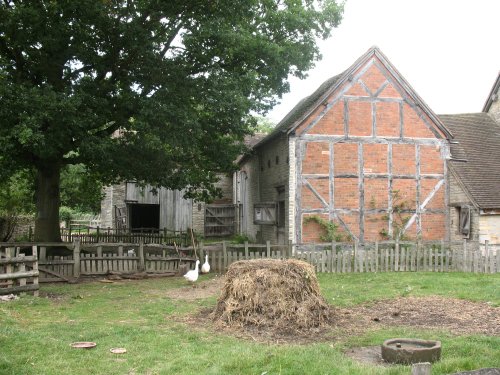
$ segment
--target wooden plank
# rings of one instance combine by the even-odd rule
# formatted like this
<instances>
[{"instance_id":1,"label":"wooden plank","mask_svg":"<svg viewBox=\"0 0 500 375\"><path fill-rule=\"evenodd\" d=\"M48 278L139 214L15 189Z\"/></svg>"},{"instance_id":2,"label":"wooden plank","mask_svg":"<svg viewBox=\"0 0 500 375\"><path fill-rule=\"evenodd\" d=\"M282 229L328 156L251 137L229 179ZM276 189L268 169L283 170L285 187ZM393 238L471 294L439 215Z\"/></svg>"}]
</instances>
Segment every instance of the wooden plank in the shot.
<instances>
[{"instance_id":1,"label":"wooden plank","mask_svg":"<svg viewBox=\"0 0 500 375\"><path fill-rule=\"evenodd\" d=\"M379 245L377 240L375 243L375 272L379 272Z\"/></svg>"},{"instance_id":2,"label":"wooden plank","mask_svg":"<svg viewBox=\"0 0 500 375\"><path fill-rule=\"evenodd\" d=\"M423 254L422 261L422 271L428 271L428 262L427 264L428 254L427 249L424 244L422 248L422 256Z\"/></svg>"},{"instance_id":3,"label":"wooden plank","mask_svg":"<svg viewBox=\"0 0 500 375\"><path fill-rule=\"evenodd\" d=\"M96 268L97 272L99 273L103 272L103 261L102 246L98 246L97 249L97 258L99 258L95 260Z\"/></svg>"},{"instance_id":4,"label":"wooden plank","mask_svg":"<svg viewBox=\"0 0 500 375\"><path fill-rule=\"evenodd\" d=\"M38 270L41 272L54 276L63 280L67 282L70 281L70 280L61 273L58 273L50 270L43 267L39 267Z\"/></svg>"},{"instance_id":5,"label":"wooden plank","mask_svg":"<svg viewBox=\"0 0 500 375\"><path fill-rule=\"evenodd\" d=\"M395 253L394 266L394 271L398 272L399 270L399 252L400 248L399 243L397 240L395 244L395 248L394 253Z\"/></svg>"}]
</instances>

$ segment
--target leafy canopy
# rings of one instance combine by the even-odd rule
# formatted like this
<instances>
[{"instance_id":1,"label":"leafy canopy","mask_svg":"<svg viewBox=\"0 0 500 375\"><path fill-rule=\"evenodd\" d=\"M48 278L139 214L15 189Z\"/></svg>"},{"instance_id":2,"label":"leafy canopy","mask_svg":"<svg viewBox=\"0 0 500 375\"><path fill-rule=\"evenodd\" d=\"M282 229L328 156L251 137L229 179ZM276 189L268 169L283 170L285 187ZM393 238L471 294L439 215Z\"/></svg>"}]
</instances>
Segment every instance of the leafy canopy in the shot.
<instances>
[{"instance_id":1,"label":"leafy canopy","mask_svg":"<svg viewBox=\"0 0 500 375\"><path fill-rule=\"evenodd\" d=\"M40 172L52 168L60 169L67 164L83 164L102 183L131 180L165 186L174 189L189 186L190 191L205 196L213 191L211 184L215 179L215 172L230 170L244 135L248 133L253 122L250 113L265 113L288 88L287 79L289 74L301 77L320 56L315 40L329 36L331 31L341 20L342 6L331 0L250 0L178 1L144 0L128 1L108 0L6 1L0 4L0 178L5 178L24 168L34 168Z\"/></svg>"}]
</instances>

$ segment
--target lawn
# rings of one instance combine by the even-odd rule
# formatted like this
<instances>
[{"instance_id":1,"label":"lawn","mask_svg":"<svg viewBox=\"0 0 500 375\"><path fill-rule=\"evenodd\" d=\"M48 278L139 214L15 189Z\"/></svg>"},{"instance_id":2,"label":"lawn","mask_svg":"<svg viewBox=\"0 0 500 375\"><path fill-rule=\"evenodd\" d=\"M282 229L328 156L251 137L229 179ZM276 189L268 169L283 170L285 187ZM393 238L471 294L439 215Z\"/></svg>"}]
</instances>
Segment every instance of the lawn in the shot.
<instances>
[{"instance_id":1,"label":"lawn","mask_svg":"<svg viewBox=\"0 0 500 375\"><path fill-rule=\"evenodd\" d=\"M433 375L490 367L500 366L500 337L475 334L457 335L442 329L420 329L404 327L379 328L371 326L355 335L346 335L330 341L298 345L290 344L263 343L227 335L210 327L185 323L192 314L215 305L216 297L187 300L169 297L169 291L180 288L189 288L181 278L160 278L135 281L122 281L114 283L89 282L73 285L58 284L42 285L42 298L26 296L14 301L0 303L0 374L48 374L280 374L410 374L410 366L385 367L358 363L343 353L348 348L380 344L385 339L395 337L413 337L442 340L442 360L433 365ZM500 275L487 275L452 273L367 273L363 274L319 274L318 278L324 298L335 307L344 308L373 303L382 299L412 296L443 296L488 303L493 306L500 307ZM72 349L69 344L76 341L92 341L98 343L95 349ZM125 347L128 353L119 355L111 353L110 348ZM211 282L212 276L202 276L198 288Z\"/></svg>"}]
</instances>

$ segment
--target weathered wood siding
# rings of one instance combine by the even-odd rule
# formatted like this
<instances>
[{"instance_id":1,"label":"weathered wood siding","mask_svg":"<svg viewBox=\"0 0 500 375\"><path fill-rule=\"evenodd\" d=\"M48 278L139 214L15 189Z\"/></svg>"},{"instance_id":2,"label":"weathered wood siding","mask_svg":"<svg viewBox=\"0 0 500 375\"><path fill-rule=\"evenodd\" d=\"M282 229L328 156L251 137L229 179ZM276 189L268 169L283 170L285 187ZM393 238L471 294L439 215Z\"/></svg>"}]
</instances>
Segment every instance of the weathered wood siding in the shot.
<instances>
[{"instance_id":1,"label":"weathered wood siding","mask_svg":"<svg viewBox=\"0 0 500 375\"><path fill-rule=\"evenodd\" d=\"M318 215L328 220L338 223L340 230L345 236L361 242L397 237L433 240L448 238L447 223L447 179L446 158L449 154L448 142L433 121L419 105L398 78L398 74L375 55L354 72L348 81L338 88L304 121L296 129L295 155L296 159L296 175L295 242L310 242L318 240L321 230L315 222L303 222L307 216Z\"/></svg>"}]
</instances>

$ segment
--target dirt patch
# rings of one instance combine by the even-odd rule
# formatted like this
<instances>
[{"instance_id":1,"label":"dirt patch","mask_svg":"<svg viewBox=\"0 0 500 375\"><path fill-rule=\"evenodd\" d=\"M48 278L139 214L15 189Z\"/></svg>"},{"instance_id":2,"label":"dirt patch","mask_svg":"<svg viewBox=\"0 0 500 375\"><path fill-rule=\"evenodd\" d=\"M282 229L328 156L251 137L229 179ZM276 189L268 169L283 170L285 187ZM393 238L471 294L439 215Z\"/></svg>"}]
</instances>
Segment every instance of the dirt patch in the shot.
<instances>
[{"instance_id":1,"label":"dirt patch","mask_svg":"<svg viewBox=\"0 0 500 375\"><path fill-rule=\"evenodd\" d=\"M500 336L500 308L491 306L487 303L437 296L427 297L403 297L372 302L350 308L329 307L328 324L297 331L285 328L281 329L274 329L268 325L236 324L216 324L210 316L214 309L205 309L192 316L179 317L184 323L196 326L204 325L208 329L235 336L262 342L287 343L306 343L330 340L339 342L343 337L361 335L368 330L389 327L408 327L427 330L443 330L457 335L480 334L491 336ZM225 277L216 277L213 279L197 284L195 288L185 287L171 290L167 292L167 296L171 298L189 300L201 299L216 296L222 296L221 291L225 284ZM267 300L269 304L277 304L273 298Z\"/></svg>"},{"instance_id":2,"label":"dirt patch","mask_svg":"<svg viewBox=\"0 0 500 375\"><path fill-rule=\"evenodd\" d=\"M458 299L448 298L437 296L429 297L411 297L383 300L349 309L342 310L350 316L349 320L364 324L367 328L377 326L398 326L413 327L421 329L439 329L446 330L454 334L483 334L491 336L500 336L500 308L493 307L486 303L474 302Z\"/></svg>"},{"instance_id":3,"label":"dirt patch","mask_svg":"<svg viewBox=\"0 0 500 375\"><path fill-rule=\"evenodd\" d=\"M429 297L405 297L383 300L350 308L331 308L330 325L299 331L277 330L266 327L215 324L210 317L211 309L205 309L194 315L180 318L184 323L198 327L203 325L207 329L258 342L305 344L315 342L340 341L344 338L361 335L368 330L393 327L409 327L430 330L434 329L447 331L457 335L480 334L491 336L500 336L500 308L491 306L486 303L434 296ZM378 359L371 348L366 353L364 348L359 348L359 352L353 352L353 358L364 358L365 362L378 363Z\"/></svg>"},{"instance_id":4,"label":"dirt patch","mask_svg":"<svg viewBox=\"0 0 500 375\"><path fill-rule=\"evenodd\" d=\"M203 299L219 295L225 278L221 276L217 276L212 279L199 283L194 284L193 286L188 286L169 290L165 293L167 297L175 299L188 300L192 300Z\"/></svg>"}]
</instances>

